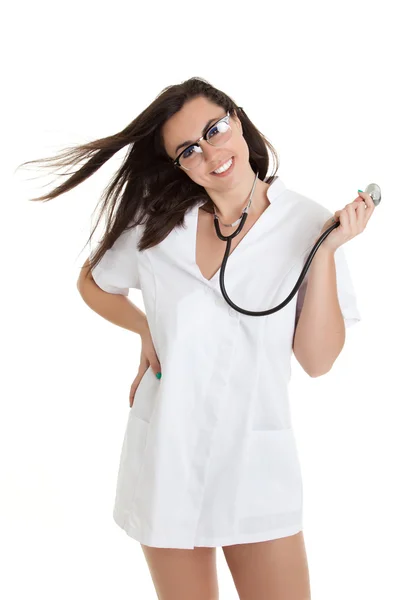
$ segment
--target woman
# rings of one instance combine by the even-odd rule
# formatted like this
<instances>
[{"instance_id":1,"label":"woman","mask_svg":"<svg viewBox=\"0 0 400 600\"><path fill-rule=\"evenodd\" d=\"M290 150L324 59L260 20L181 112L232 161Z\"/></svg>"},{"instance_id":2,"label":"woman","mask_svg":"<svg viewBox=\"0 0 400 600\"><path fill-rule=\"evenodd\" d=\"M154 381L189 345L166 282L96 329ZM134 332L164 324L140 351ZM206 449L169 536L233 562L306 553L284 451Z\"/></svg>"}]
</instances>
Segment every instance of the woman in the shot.
<instances>
[{"instance_id":1,"label":"woman","mask_svg":"<svg viewBox=\"0 0 400 600\"><path fill-rule=\"evenodd\" d=\"M361 320L342 245L363 230L375 207L365 192L334 215L320 204L286 188L274 171L268 178L269 152L277 159L275 150L231 98L202 79L194 78L165 89L135 120L119 133L66 151L53 163L58 166L87 161L58 188L37 200L56 198L85 180L120 149L129 146L122 165L108 188L97 224L107 208L105 234L82 268L77 285L84 301L102 317L141 336L142 346L140 365L129 395L130 408L118 474L114 520L128 535L140 542L159 598L163 600L217 600L216 547L222 547L240 599L304 600L310 597L309 575L302 528L302 480L290 415L287 389L292 351L311 378L328 372L344 345L345 327ZM231 234L251 196L249 212L243 230L233 239L225 276L226 291L236 304L249 310L265 310L282 302L293 288L315 241L336 217L341 223L322 243L293 302L269 316L254 317L237 312L225 302L219 287L220 268L226 245L215 235L214 214L224 235ZM145 314L128 299L129 288L142 290Z\"/></svg>"}]
</instances>

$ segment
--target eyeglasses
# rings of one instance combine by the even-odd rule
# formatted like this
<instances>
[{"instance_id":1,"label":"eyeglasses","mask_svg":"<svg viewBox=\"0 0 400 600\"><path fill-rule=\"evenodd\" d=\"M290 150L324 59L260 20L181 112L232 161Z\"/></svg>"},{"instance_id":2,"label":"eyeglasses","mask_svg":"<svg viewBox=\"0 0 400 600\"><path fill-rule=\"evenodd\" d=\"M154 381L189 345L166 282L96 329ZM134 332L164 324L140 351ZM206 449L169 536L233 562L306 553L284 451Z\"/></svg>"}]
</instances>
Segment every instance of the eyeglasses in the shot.
<instances>
[{"instance_id":1,"label":"eyeglasses","mask_svg":"<svg viewBox=\"0 0 400 600\"><path fill-rule=\"evenodd\" d=\"M194 143L184 149L173 162L174 166L181 167L186 170L190 170L200 165L204 158L203 151L199 144L203 139L213 146L220 146L226 143L230 138L232 134L232 130L229 123L230 118L230 114L228 110L227 114L208 129L205 134Z\"/></svg>"}]
</instances>

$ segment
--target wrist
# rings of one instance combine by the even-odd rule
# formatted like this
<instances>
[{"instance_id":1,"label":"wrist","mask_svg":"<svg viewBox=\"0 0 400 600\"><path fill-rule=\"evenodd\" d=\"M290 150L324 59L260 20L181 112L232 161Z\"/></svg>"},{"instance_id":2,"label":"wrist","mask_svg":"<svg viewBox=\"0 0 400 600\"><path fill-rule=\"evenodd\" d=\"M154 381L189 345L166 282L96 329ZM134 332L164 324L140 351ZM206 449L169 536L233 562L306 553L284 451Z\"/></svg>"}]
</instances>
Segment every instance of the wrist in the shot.
<instances>
[{"instance_id":1,"label":"wrist","mask_svg":"<svg viewBox=\"0 0 400 600\"><path fill-rule=\"evenodd\" d=\"M311 263L310 268L310 272L313 273L316 271L319 272L322 267L323 271L330 263L334 262L334 257L335 251L329 248L325 248L321 245L317 251Z\"/></svg>"},{"instance_id":2,"label":"wrist","mask_svg":"<svg viewBox=\"0 0 400 600\"><path fill-rule=\"evenodd\" d=\"M137 333L142 337L148 333L149 331L149 326L146 315L144 315L139 322L137 329Z\"/></svg>"},{"instance_id":3,"label":"wrist","mask_svg":"<svg viewBox=\"0 0 400 600\"><path fill-rule=\"evenodd\" d=\"M319 256L333 256L338 248L332 248L323 244L321 244L321 245L318 249L314 258L314 259L318 257Z\"/></svg>"}]
</instances>

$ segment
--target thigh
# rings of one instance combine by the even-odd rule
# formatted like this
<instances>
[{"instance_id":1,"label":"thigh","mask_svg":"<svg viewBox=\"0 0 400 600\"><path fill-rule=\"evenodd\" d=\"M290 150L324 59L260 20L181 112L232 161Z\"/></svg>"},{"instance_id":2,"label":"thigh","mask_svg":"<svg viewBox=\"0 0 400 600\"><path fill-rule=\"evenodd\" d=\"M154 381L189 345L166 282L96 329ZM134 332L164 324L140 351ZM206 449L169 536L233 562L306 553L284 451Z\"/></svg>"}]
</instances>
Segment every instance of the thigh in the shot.
<instances>
[{"instance_id":1,"label":"thigh","mask_svg":"<svg viewBox=\"0 0 400 600\"><path fill-rule=\"evenodd\" d=\"M159 600L206 600L218 600L218 588L216 564L216 548L198 547L191 549L180 549L151 547L141 544Z\"/></svg>"},{"instance_id":2,"label":"thigh","mask_svg":"<svg viewBox=\"0 0 400 600\"><path fill-rule=\"evenodd\" d=\"M300 600L311 600L308 565L302 530L295 535L268 541L227 546L223 547L223 552L234 581L240 600Z\"/></svg>"}]
</instances>

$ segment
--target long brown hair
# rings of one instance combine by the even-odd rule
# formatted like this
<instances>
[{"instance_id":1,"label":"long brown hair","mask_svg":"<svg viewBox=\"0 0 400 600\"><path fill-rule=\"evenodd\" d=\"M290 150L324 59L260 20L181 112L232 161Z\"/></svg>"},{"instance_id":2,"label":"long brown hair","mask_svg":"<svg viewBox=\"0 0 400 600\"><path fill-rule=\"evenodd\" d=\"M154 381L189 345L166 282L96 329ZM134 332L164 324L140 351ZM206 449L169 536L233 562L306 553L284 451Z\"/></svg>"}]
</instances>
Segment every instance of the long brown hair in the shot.
<instances>
[{"instance_id":1,"label":"long brown hair","mask_svg":"<svg viewBox=\"0 0 400 600\"><path fill-rule=\"evenodd\" d=\"M240 119L244 136L249 148L249 161L254 172L259 171L259 178L264 180L268 171L269 163L268 148L274 160L275 169L265 182L270 183L278 170L279 162L277 153L264 135L255 127L242 108L237 106L231 98L205 80L197 77L192 77L182 83L166 87L146 109L121 131L113 135L73 147L67 148L56 156L26 162L21 165L34 164L56 167L77 165L84 161L83 165L65 181L46 194L30 201L48 201L74 188L93 174L116 153L128 145L128 149L122 164L103 193L96 208L100 205L100 214L87 242L89 243L103 215L106 214L104 234L91 260L92 269L96 266L104 254L124 231L141 223L146 225L138 243L138 251L152 247L162 241L175 227L183 225L185 213L201 200L210 199L205 188L197 184L180 169L174 166L164 147L161 131L163 124L183 107L186 101L202 95Z\"/></svg>"}]
</instances>

